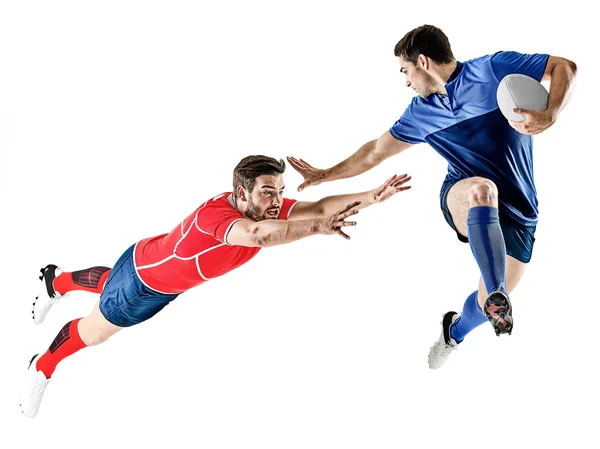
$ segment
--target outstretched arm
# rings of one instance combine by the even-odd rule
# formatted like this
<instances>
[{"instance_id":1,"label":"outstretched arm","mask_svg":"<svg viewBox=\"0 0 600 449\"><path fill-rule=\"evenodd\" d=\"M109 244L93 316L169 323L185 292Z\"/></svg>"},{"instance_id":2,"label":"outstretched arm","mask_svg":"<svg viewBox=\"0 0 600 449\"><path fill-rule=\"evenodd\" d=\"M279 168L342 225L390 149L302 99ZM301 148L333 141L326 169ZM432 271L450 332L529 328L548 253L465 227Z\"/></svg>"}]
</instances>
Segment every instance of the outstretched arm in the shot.
<instances>
[{"instance_id":1,"label":"outstretched arm","mask_svg":"<svg viewBox=\"0 0 600 449\"><path fill-rule=\"evenodd\" d=\"M301 159L289 157L287 159L291 166L301 174L305 179L303 183L298 187L298 191L302 191L305 187L317 185L324 182L353 177L363 173L378 165L384 160L409 148L412 144L394 138L388 130L376 140L369 141L359 148L356 152L346 159L331 168L323 170L313 167Z\"/></svg>"},{"instance_id":2,"label":"outstretched arm","mask_svg":"<svg viewBox=\"0 0 600 449\"><path fill-rule=\"evenodd\" d=\"M356 225L355 221L344 221L350 216L358 213L358 202L345 205L341 210L324 217L292 221L286 220L269 220L255 221L247 219L241 219L233 224L225 237L225 244L250 247L266 247L290 243L312 235L324 234L326 235L337 234L347 239L351 238L342 231L343 227Z\"/></svg>"},{"instance_id":3,"label":"outstretched arm","mask_svg":"<svg viewBox=\"0 0 600 449\"><path fill-rule=\"evenodd\" d=\"M567 59L550 55L541 81L550 80L550 86L547 109L543 111L532 110L517 108L514 111L525 116L525 121L521 122L511 122L511 126L521 133L532 135L537 134L545 130L555 123L559 114L569 101L573 91L577 68L575 63Z\"/></svg>"},{"instance_id":4,"label":"outstretched arm","mask_svg":"<svg viewBox=\"0 0 600 449\"><path fill-rule=\"evenodd\" d=\"M303 220L311 218L316 218L328 216L334 211L340 209L347 204L361 202L353 208L358 210L369 206L373 204L382 202L399 192L410 189L410 186L404 185L412 179L406 174L401 175L395 175L390 178L382 185L376 188L366 192L341 195L329 196L315 202L300 202L296 203L290 214L289 220Z\"/></svg>"}]
</instances>

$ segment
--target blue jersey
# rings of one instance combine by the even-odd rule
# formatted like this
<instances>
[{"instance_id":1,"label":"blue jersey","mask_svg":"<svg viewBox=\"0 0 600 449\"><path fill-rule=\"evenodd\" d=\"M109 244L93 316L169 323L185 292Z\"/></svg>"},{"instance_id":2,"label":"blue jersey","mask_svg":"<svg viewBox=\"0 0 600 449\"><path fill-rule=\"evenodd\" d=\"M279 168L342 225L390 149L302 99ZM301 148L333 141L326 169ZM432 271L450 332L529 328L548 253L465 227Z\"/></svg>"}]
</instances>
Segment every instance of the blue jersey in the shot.
<instances>
[{"instance_id":1,"label":"blue jersey","mask_svg":"<svg viewBox=\"0 0 600 449\"><path fill-rule=\"evenodd\" d=\"M500 208L518 222L530 226L536 225L538 218L538 204L533 172L532 137L518 132L511 127L498 108L496 93L500 80L505 76L512 73L524 74L541 81L549 56L545 54L522 54L515 52L499 52L457 64L445 87L448 95L434 93L425 98L415 97L402 116L389 130L395 138L412 144L427 143L446 159L449 165L442 191L451 183L470 177L479 176L492 180L498 188Z\"/></svg>"}]
</instances>

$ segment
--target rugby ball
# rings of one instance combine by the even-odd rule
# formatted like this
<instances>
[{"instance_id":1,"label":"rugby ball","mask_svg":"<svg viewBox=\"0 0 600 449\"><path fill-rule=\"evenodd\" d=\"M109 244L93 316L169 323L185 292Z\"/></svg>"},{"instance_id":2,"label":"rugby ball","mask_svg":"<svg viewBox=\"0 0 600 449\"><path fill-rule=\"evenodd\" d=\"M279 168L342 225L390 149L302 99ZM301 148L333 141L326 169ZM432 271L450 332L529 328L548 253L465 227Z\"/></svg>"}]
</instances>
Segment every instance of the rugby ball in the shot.
<instances>
[{"instance_id":1,"label":"rugby ball","mask_svg":"<svg viewBox=\"0 0 600 449\"><path fill-rule=\"evenodd\" d=\"M548 99L548 92L544 86L534 78L521 74L508 74L500 82L497 91L497 102L500 110L507 120L517 122L523 122L526 118L521 114L515 113L512 109L517 108L540 110L546 110Z\"/></svg>"}]
</instances>

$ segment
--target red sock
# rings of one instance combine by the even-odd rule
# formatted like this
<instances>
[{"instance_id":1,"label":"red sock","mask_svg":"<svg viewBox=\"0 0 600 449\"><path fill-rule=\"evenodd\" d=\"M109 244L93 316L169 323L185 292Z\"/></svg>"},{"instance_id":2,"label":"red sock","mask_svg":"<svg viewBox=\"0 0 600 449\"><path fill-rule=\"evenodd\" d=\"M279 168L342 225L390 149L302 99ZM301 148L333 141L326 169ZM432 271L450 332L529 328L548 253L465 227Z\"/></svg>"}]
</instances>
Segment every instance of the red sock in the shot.
<instances>
[{"instance_id":1,"label":"red sock","mask_svg":"<svg viewBox=\"0 0 600 449\"><path fill-rule=\"evenodd\" d=\"M63 295L74 290L86 291L101 294L106 280L110 273L111 269L107 267L98 266L83 270L71 272L63 272L54 279L53 284L54 290Z\"/></svg>"},{"instance_id":2,"label":"red sock","mask_svg":"<svg viewBox=\"0 0 600 449\"><path fill-rule=\"evenodd\" d=\"M80 338L78 330L78 324L80 317L66 324L61 330L55 338L50 347L42 357L41 356L36 365L38 371L42 371L48 380L51 377L59 362L69 356L86 346Z\"/></svg>"}]
</instances>

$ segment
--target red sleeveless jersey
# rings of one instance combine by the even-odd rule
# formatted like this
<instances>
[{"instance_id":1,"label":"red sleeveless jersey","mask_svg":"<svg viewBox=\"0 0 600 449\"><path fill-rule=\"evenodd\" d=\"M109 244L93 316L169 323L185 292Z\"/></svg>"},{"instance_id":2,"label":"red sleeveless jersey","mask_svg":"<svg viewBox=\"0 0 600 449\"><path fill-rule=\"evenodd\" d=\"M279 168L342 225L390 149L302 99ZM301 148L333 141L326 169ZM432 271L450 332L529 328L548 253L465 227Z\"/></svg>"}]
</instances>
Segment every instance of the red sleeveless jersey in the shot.
<instances>
[{"instance_id":1,"label":"red sleeveless jersey","mask_svg":"<svg viewBox=\"0 0 600 449\"><path fill-rule=\"evenodd\" d=\"M233 194L228 191L202 204L169 233L141 240L136 245L134 252L134 262L138 276L145 285L159 293L174 294L184 292L208 280L222 275L246 263L256 255L261 248L230 245L226 242L227 235L233 224L243 218L236 209ZM281 207L279 219L286 220L297 201L284 198Z\"/></svg>"}]
</instances>

